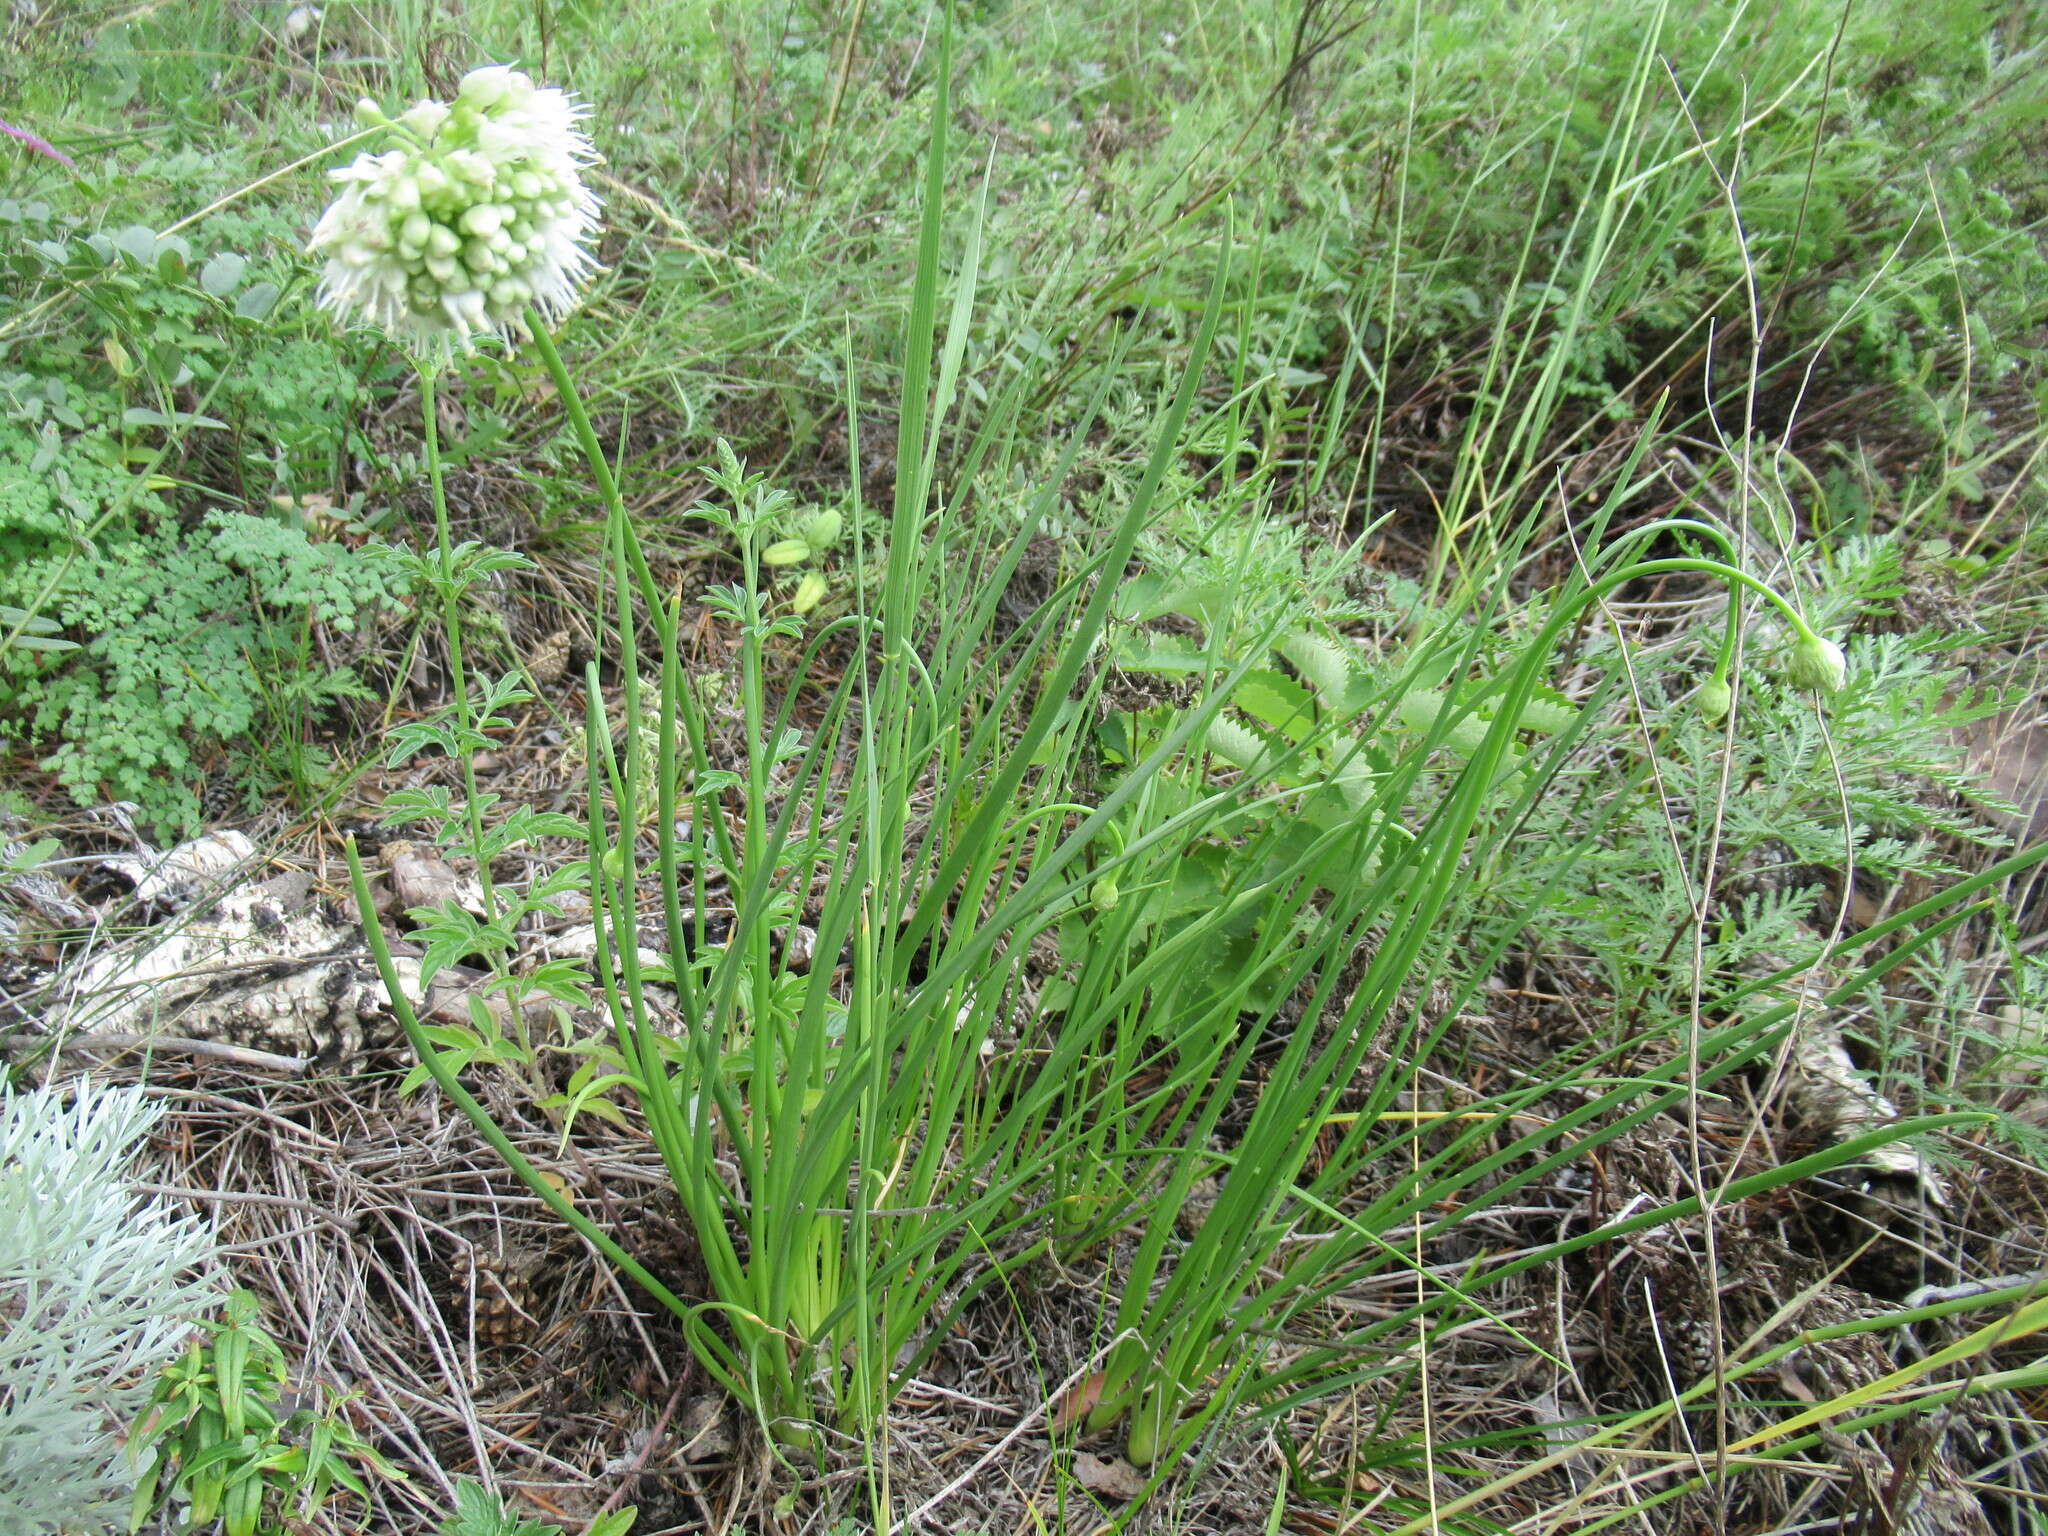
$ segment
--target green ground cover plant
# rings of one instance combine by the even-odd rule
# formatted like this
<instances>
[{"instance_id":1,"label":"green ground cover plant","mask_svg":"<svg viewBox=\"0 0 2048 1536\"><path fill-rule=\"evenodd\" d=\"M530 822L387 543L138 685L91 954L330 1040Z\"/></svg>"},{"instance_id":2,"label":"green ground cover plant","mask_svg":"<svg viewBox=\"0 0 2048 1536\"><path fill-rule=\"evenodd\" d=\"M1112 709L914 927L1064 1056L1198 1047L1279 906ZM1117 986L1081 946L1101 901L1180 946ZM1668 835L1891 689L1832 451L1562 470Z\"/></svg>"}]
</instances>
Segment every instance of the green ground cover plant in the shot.
<instances>
[{"instance_id":1,"label":"green ground cover plant","mask_svg":"<svg viewBox=\"0 0 2048 1536\"><path fill-rule=\"evenodd\" d=\"M281 1510L295 1506L301 1518L322 1504L332 1486L362 1490L356 1467L396 1476L332 1409L324 1413L306 1407L279 1413L291 1371L278 1344L261 1329L257 1299L239 1290L226 1297L221 1321L202 1323L206 1341L193 1340L180 1359L163 1369L129 1447L137 1475L130 1513L130 1530L140 1529L153 1516L167 1509L181 1530L219 1527L231 1536L251 1536L275 1522Z\"/></svg>"},{"instance_id":2,"label":"green ground cover plant","mask_svg":"<svg viewBox=\"0 0 2048 1536\"><path fill-rule=\"evenodd\" d=\"M10 346L0 436L0 547L14 643L33 619L76 635L72 651L7 645L0 708L49 753L41 763L80 804L126 798L171 832L196 826L208 770L245 787L245 804L281 784L305 796L323 786L311 725L364 689L348 669L315 664L314 635L346 637L364 617L397 604L408 585L382 545L350 546L307 518L302 487L332 482L361 385L335 347L281 334L265 321L295 272L288 221L236 219L235 231L259 257L133 223L108 231L44 200L4 200L0 213L12 250L0 312ZM173 504L195 478L235 501L190 517Z\"/></svg>"},{"instance_id":3,"label":"green ground cover plant","mask_svg":"<svg viewBox=\"0 0 2048 1536\"><path fill-rule=\"evenodd\" d=\"M0 323L4 710L19 762L78 803L126 797L169 826L281 789L306 813L345 796L477 874L478 893L410 911L394 954L366 865L348 848L358 908L410 1048L388 1114L449 1100L540 1203L604 1257L765 1450L754 1497L819 1528L908 1529L1005 1476L913 1478L896 1450L958 1342L1080 1311L1022 1374L1043 1484L974 1524L1061 1529L1586 1529L1668 1518L1757 1531L1856 1515L1849 1451L1929 1435L2012 1530L2042 1484L2022 1404L2044 1384L2024 1250L1930 1195L1960 1168L2038 1169L2023 1022L2039 1001L2023 782L1989 787L1966 745L2029 697L2042 445L2041 36L2019 9L1337 5L933 7L356 7L107 21L53 7L14 25L59 70L6 74L8 112L82 169L27 149ZM509 148L506 59L588 102L601 232ZM449 1466L338 1498L512 1528L475 1430ZM558 1171L603 1145L642 1152L688 1256ZM1567 1298L1629 1285L1693 1326L1590 1343ZM1914 1284L1874 1275L1898 1230L1858 1204L1901 1167L1919 1170ZM1854 1120L1799 1108L1797 1075L1833 1048L1868 1095ZM405 961L471 986L466 1025L414 1009ZM326 222L316 177L359 151L419 158L348 182ZM261 113L281 124L257 153L186 146ZM561 755L545 793L493 764L544 739ZM588 917L588 951L536 960L534 933ZM504 206L461 191L469 152L496 158ZM1795 1351L1868 1367L1785 1385ZM1080 1458L1115 1451L1131 1481L1108 1492ZM1728 1281L1680 1306L1686 1266Z\"/></svg>"}]
</instances>

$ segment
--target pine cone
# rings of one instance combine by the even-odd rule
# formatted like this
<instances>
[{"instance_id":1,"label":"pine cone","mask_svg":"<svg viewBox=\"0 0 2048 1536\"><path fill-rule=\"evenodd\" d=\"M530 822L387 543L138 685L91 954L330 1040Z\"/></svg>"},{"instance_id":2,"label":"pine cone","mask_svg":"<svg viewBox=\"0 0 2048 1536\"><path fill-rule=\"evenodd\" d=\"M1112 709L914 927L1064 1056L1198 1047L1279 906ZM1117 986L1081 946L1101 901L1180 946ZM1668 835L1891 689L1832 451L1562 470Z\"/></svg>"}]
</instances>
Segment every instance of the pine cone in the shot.
<instances>
[{"instance_id":1,"label":"pine cone","mask_svg":"<svg viewBox=\"0 0 2048 1536\"><path fill-rule=\"evenodd\" d=\"M468 1249L458 1252L450 1267L457 1304L471 1307L469 1320L477 1343L486 1348L500 1348L529 1344L543 1327L538 1319L540 1298L534 1282L538 1256L519 1251L497 1253Z\"/></svg>"},{"instance_id":2,"label":"pine cone","mask_svg":"<svg viewBox=\"0 0 2048 1536\"><path fill-rule=\"evenodd\" d=\"M561 628L542 638L533 648L527 658L528 669L537 684L549 686L559 682L565 674L572 649L572 638L569 628Z\"/></svg>"}]
</instances>

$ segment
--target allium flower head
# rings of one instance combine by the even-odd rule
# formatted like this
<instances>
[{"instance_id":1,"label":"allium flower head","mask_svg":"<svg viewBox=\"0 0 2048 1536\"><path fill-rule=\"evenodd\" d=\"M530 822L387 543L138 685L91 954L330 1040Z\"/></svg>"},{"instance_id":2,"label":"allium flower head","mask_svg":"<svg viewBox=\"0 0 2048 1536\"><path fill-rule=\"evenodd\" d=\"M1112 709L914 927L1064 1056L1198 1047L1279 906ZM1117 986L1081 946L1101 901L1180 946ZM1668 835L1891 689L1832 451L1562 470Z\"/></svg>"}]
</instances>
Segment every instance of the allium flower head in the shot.
<instances>
[{"instance_id":1,"label":"allium flower head","mask_svg":"<svg viewBox=\"0 0 2048 1536\"><path fill-rule=\"evenodd\" d=\"M590 250L600 207L581 176L598 157L580 122L588 110L561 90L536 88L528 76L505 65L469 72L452 104L423 100L393 121L368 100L358 110L367 124L387 126L392 146L331 173L343 189L316 226L307 249L326 261L318 301L340 316L379 327L421 355L446 357L453 350L471 351L480 334L524 338L529 305L551 322L571 311L595 263Z\"/></svg>"}]
</instances>

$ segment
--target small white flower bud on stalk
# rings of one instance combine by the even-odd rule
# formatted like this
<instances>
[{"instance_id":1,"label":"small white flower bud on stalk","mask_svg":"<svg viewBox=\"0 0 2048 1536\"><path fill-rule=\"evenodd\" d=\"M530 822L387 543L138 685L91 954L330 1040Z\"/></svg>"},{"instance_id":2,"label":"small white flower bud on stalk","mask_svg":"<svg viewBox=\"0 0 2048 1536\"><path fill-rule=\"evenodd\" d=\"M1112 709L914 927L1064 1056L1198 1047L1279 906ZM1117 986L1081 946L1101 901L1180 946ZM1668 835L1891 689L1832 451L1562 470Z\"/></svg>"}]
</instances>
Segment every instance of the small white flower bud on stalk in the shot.
<instances>
[{"instance_id":1,"label":"small white flower bud on stalk","mask_svg":"<svg viewBox=\"0 0 2048 1536\"><path fill-rule=\"evenodd\" d=\"M561 90L536 88L524 72L492 65L466 75L452 104L423 100L393 121L375 102L361 102L356 114L367 126L387 128L396 145L331 173L342 189L311 235L308 253L326 260L318 302L345 320L376 326L425 358L472 351L479 335L524 339L529 305L552 323L573 309L595 265L591 250L600 204L582 182L583 171L599 159L580 122L588 110Z\"/></svg>"}]
</instances>

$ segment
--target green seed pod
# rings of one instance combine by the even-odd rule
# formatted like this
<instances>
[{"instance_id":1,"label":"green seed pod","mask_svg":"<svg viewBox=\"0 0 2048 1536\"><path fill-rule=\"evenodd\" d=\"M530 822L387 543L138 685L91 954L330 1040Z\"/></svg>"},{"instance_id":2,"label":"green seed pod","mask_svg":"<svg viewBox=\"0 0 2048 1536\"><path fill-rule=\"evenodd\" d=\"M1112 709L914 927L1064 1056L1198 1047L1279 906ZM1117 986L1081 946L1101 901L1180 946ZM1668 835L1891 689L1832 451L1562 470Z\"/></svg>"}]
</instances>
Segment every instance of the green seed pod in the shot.
<instances>
[{"instance_id":1,"label":"green seed pod","mask_svg":"<svg viewBox=\"0 0 2048 1536\"><path fill-rule=\"evenodd\" d=\"M761 554L762 563L771 567L781 567L797 564L809 558L812 552L811 546L800 537L781 540L769 545Z\"/></svg>"},{"instance_id":2,"label":"green seed pod","mask_svg":"<svg viewBox=\"0 0 2048 1536\"><path fill-rule=\"evenodd\" d=\"M803 520L799 527L799 535L813 550L824 550L836 544L844 527L842 514L834 510L822 510L811 515Z\"/></svg>"},{"instance_id":3,"label":"green seed pod","mask_svg":"<svg viewBox=\"0 0 2048 1536\"><path fill-rule=\"evenodd\" d=\"M1105 913L1114 909L1120 901L1120 893L1115 879L1111 876L1105 875L1097 880L1091 888L1091 904L1096 912Z\"/></svg>"},{"instance_id":4,"label":"green seed pod","mask_svg":"<svg viewBox=\"0 0 2048 1536\"><path fill-rule=\"evenodd\" d=\"M791 600L792 610L799 615L806 614L816 607L827 593L828 584L824 574L811 570L803 576Z\"/></svg>"}]
</instances>

